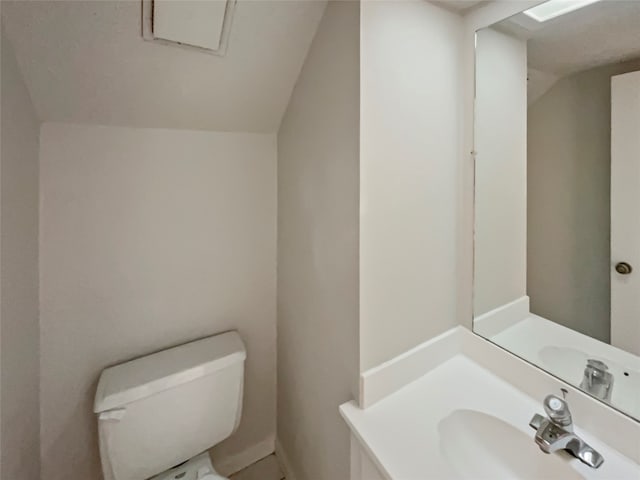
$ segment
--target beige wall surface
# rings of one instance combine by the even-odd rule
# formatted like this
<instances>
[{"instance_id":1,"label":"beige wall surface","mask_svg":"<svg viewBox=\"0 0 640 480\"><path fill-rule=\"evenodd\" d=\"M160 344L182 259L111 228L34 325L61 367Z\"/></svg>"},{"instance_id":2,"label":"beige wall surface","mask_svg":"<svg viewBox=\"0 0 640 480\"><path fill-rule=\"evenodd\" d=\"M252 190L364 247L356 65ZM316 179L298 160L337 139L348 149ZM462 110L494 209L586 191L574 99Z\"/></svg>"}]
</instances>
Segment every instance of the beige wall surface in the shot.
<instances>
[{"instance_id":1,"label":"beige wall surface","mask_svg":"<svg viewBox=\"0 0 640 480\"><path fill-rule=\"evenodd\" d=\"M0 240L1 290L0 362L1 366L0 383L1 400L0 431L1 468L0 475L3 479L36 480L40 478L39 445L39 345L38 322L38 168L39 124L27 90L24 84L10 44L3 34L1 51L2 63L1 93L2 103L1 113L0 224L1 236Z\"/></svg>"},{"instance_id":2,"label":"beige wall surface","mask_svg":"<svg viewBox=\"0 0 640 480\"><path fill-rule=\"evenodd\" d=\"M611 76L640 69L640 60L594 68L561 79L528 109L528 265L527 286L532 312L605 342L610 340L610 146Z\"/></svg>"},{"instance_id":3,"label":"beige wall surface","mask_svg":"<svg viewBox=\"0 0 640 480\"><path fill-rule=\"evenodd\" d=\"M358 244L359 2L329 2L292 96L278 135L278 439L298 480L346 480L349 475L349 435L347 427L338 414L338 405L358 396Z\"/></svg>"},{"instance_id":4,"label":"beige wall surface","mask_svg":"<svg viewBox=\"0 0 640 480\"><path fill-rule=\"evenodd\" d=\"M84 480L101 478L97 445L97 427L92 405L97 379L103 367L187 341L231 329L237 329L248 347L243 418L238 433L213 451L218 462L264 441L272 441L275 433L275 394L276 144L274 135L221 133L45 124L41 130L41 346L42 478L49 480Z\"/></svg>"},{"instance_id":5,"label":"beige wall surface","mask_svg":"<svg viewBox=\"0 0 640 480\"><path fill-rule=\"evenodd\" d=\"M490 28L479 30L477 37L475 135L476 164L475 173L474 311L474 316L480 315L526 295L527 183L526 177L527 171L527 59L526 42Z\"/></svg>"},{"instance_id":6,"label":"beige wall surface","mask_svg":"<svg viewBox=\"0 0 640 480\"><path fill-rule=\"evenodd\" d=\"M456 325L456 249L458 168L461 115L461 62L462 18L422 0L362 2L361 19L360 235L360 363L363 370L375 366Z\"/></svg>"}]
</instances>

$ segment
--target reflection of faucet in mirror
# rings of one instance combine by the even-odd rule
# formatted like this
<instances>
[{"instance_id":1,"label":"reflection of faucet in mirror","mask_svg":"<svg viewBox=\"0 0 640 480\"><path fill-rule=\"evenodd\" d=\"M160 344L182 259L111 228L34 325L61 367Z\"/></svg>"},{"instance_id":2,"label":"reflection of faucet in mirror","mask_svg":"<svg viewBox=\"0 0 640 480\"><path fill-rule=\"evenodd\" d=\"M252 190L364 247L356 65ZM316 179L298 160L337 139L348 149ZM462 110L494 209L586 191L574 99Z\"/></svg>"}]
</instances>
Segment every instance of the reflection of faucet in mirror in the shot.
<instances>
[{"instance_id":1,"label":"reflection of faucet in mirror","mask_svg":"<svg viewBox=\"0 0 640 480\"><path fill-rule=\"evenodd\" d=\"M609 402L611 399L614 381L614 376L608 371L608 367L604 362L593 359L589 359L585 368L583 378L579 387L586 392L602 400Z\"/></svg>"},{"instance_id":2,"label":"reflection of faucet in mirror","mask_svg":"<svg viewBox=\"0 0 640 480\"><path fill-rule=\"evenodd\" d=\"M565 450L592 468L598 468L604 461L602 456L574 433L572 419L569 407L566 401L554 395L548 395L544 401L544 408L547 414L547 418L536 413L530 422L530 426L536 429L535 442L544 453L553 453L559 450Z\"/></svg>"}]
</instances>

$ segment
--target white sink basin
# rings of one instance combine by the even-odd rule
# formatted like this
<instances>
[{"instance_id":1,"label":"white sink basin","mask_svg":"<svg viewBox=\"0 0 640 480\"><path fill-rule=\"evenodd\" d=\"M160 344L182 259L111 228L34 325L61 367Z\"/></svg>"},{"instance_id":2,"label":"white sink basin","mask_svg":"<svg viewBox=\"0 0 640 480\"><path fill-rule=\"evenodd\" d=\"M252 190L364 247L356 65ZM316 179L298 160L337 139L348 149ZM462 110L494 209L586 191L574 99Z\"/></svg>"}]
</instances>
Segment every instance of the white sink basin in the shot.
<instances>
[{"instance_id":1,"label":"white sink basin","mask_svg":"<svg viewBox=\"0 0 640 480\"><path fill-rule=\"evenodd\" d=\"M581 394L570 392L569 404L573 409L576 433L604 457L604 463L596 470L563 451L545 455L534 442L534 430L528 425L534 414L543 412L544 389L535 400L480 366L466 355L456 355L413 382L367 409L360 409L354 401L341 406L341 412L353 432L353 443L365 457L373 461L373 467L380 475L365 475L365 469L359 480L382 478L386 480L464 479L483 480L570 480L583 478L587 480L640 479L640 465L608 445L606 439L616 439L634 455L638 446L637 427L624 417L609 410ZM598 437L581 428L598 419L589 417L595 413L609 415L607 423L616 433ZM560 389L550 386L547 393L556 393ZM478 339L478 346L490 345ZM544 381L554 381L545 376Z\"/></svg>"},{"instance_id":2,"label":"white sink basin","mask_svg":"<svg viewBox=\"0 0 640 480\"><path fill-rule=\"evenodd\" d=\"M532 429L531 436L496 417L474 410L460 409L453 412L438 423L441 452L454 472L462 479L520 479L524 480L555 479L571 480L584 478L569 465L569 457L562 452L551 455L543 453L534 442Z\"/></svg>"}]
</instances>

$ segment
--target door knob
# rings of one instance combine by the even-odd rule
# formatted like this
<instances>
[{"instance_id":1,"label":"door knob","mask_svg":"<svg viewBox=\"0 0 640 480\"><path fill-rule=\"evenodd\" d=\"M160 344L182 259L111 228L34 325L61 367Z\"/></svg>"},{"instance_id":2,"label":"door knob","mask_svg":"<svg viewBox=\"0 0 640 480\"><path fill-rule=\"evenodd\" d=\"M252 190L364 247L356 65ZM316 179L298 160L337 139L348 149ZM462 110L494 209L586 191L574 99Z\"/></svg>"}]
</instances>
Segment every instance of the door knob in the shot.
<instances>
[{"instance_id":1,"label":"door knob","mask_svg":"<svg viewBox=\"0 0 640 480\"><path fill-rule=\"evenodd\" d=\"M631 265L625 262L620 262L615 265L615 268L616 272L622 275L627 275L631 273L632 269Z\"/></svg>"}]
</instances>

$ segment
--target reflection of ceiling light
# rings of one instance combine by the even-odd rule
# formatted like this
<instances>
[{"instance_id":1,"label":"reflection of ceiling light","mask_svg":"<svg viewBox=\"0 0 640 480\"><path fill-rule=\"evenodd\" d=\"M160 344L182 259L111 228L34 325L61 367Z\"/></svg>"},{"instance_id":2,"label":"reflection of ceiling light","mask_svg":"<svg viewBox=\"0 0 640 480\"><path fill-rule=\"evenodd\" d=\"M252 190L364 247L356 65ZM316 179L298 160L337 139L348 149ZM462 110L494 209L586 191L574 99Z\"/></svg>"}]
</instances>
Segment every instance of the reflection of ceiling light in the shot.
<instances>
[{"instance_id":1,"label":"reflection of ceiling light","mask_svg":"<svg viewBox=\"0 0 640 480\"><path fill-rule=\"evenodd\" d=\"M564 14L571 12L589 5L601 0L550 0L546 2L522 12L528 16L539 22L544 22Z\"/></svg>"}]
</instances>

